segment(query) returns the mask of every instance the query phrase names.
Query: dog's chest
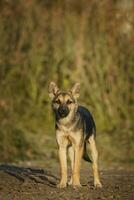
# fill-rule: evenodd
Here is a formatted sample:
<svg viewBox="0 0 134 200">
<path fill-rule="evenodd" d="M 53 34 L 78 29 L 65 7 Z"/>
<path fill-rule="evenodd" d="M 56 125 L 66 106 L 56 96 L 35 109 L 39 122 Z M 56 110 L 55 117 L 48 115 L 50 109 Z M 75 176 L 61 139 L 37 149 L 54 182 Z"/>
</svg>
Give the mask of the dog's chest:
<svg viewBox="0 0 134 200">
<path fill-rule="evenodd" d="M 74 128 L 73 126 L 69 127 L 63 126 L 65 125 L 60 125 L 60 127 L 58 127 L 57 131 L 56 129 L 57 134 L 56 134 L 58 138 L 63 138 L 67 139 L 70 144 L 73 143 L 77 143 L 77 139 L 79 143 L 79 141 L 83 136 L 83 132 L 82 128 L 78 129 Z"/>
<path fill-rule="evenodd" d="M 56 124 L 56 128 L 65 133 L 66 134 L 70 134 L 70 132 L 74 133 L 72 132 L 82 131 L 80 130 L 84 127 L 83 126 L 82 122 L 80 118 L 75 118 L 77 119 L 67 122 L 69 123 L 57 122 Z"/>
<path fill-rule="evenodd" d="M 69 126 L 60 125 L 59 128 L 60 131 L 64 133 L 62 134 L 69 135 L 71 131 L 73 131 L 74 126 L 73 125 Z"/>
</svg>

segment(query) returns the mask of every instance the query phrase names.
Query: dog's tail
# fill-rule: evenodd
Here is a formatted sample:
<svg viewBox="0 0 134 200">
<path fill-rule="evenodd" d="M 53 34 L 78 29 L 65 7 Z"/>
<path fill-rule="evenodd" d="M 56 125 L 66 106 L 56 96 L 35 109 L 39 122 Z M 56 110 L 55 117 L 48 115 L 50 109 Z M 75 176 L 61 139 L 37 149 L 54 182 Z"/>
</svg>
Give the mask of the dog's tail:
<svg viewBox="0 0 134 200">
<path fill-rule="evenodd" d="M 86 140 L 84 144 L 83 158 L 84 160 L 91 163 L 92 162 L 90 158 L 89 157 L 87 150 L 87 145 Z"/>
</svg>

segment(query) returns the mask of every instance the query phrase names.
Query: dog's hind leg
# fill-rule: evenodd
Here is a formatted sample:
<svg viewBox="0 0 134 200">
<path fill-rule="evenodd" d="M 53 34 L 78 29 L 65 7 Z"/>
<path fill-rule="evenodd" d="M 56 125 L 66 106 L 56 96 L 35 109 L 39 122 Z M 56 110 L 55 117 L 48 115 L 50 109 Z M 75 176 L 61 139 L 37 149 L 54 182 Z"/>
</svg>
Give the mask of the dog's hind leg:
<svg viewBox="0 0 134 200">
<path fill-rule="evenodd" d="M 91 153 L 92 160 L 92 164 L 94 179 L 94 186 L 97 187 L 102 187 L 102 185 L 100 181 L 98 169 L 98 152 L 96 147 L 95 138 L 94 140 L 94 135 L 92 135 L 88 140 Z"/>
</svg>

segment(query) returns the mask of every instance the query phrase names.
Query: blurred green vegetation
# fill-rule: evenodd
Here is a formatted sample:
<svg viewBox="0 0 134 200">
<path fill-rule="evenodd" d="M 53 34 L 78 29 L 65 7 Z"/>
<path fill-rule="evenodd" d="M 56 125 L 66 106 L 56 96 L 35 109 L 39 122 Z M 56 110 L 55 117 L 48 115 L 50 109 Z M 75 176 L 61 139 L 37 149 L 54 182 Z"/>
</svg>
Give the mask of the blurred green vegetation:
<svg viewBox="0 0 134 200">
<path fill-rule="evenodd" d="M 98 138 L 97 137 L 98 148 L 101 153 L 101 161 L 111 166 L 115 164 L 123 166 L 125 163 L 129 165 L 134 163 L 134 149 L 133 116 L 133 89 L 132 85 L 134 70 L 134 4 L 132 0 L 127 1 L 123 0 L 110 1 L 104 0 L 100 1 L 92 0 L 91 1 L 85 0 L 57 0 L 53 1 L 45 0 L 16 0 L 12 1 L 6 0 L 1 0 L 0 3 L 0 104 L 0 162 L 6 162 L 36 159 L 46 159 L 57 158 L 56 151 L 56 145 L 54 131 L 54 122 L 47 90 L 50 80 L 56 81 L 60 87 L 66 88 L 70 87 L 76 81 L 81 83 L 81 95 L 80 102 L 88 107 L 96 119 Z"/>
</svg>

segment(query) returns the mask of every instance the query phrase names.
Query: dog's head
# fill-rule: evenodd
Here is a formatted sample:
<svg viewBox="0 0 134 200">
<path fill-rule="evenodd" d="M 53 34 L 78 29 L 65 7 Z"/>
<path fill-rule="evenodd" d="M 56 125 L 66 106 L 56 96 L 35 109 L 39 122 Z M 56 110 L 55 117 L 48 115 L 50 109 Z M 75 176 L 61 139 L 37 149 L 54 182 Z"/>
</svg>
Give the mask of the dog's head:
<svg viewBox="0 0 134 200">
<path fill-rule="evenodd" d="M 63 91 L 59 89 L 57 85 L 53 82 L 52 81 L 49 85 L 49 95 L 52 101 L 52 107 L 55 113 L 58 118 L 64 118 L 68 116 L 72 113 L 77 110 L 78 105 L 77 100 L 79 96 L 79 93 L 80 85 L 81 84 L 77 83 L 73 86 L 71 90 L 67 91 Z"/>
</svg>

